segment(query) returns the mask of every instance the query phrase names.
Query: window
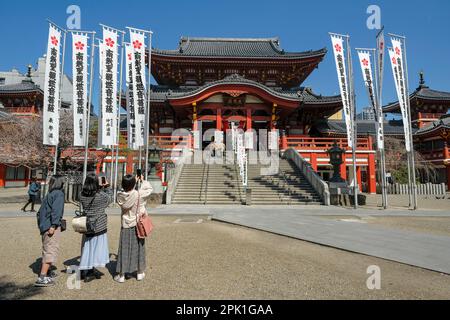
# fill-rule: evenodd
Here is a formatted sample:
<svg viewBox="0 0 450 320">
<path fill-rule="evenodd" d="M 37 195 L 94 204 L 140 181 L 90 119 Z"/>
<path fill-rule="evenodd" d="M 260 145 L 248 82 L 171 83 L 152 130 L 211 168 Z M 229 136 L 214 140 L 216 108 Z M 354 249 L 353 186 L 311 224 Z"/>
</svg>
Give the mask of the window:
<svg viewBox="0 0 450 320">
<path fill-rule="evenodd" d="M 25 180 L 26 170 L 26 168 L 24 167 L 7 167 L 6 172 L 6 180 Z"/>
<path fill-rule="evenodd" d="M 6 81 L 6 79 L 2 77 L 1 79 L 0 77 L 0 85 L 5 85 Z"/>
</svg>

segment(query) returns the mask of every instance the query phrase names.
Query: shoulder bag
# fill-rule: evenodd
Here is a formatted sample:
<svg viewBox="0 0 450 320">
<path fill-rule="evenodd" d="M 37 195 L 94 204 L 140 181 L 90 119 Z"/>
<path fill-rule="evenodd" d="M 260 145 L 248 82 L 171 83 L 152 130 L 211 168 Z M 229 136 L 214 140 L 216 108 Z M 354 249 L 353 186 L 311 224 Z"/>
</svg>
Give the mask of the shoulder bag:
<svg viewBox="0 0 450 320">
<path fill-rule="evenodd" d="M 140 211 L 140 195 L 138 190 L 138 200 L 136 214 L 136 226 L 137 236 L 139 239 L 143 239 L 149 236 L 153 229 L 153 224 L 150 217 L 146 214 L 141 214 Z"/>
</svg>

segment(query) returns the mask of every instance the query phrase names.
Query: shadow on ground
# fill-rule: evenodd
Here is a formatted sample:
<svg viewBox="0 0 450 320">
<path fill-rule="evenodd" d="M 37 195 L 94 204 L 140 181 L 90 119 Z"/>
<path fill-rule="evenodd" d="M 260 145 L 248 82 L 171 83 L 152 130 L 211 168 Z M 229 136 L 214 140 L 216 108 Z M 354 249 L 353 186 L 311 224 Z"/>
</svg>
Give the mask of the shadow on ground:
<svg viewBox="0 0 450 320">
<path fill-rule="evenodd" d="M 18 300 L 27 299 L 32 297 L 42 292 L 42 288 L 34 287 L 34 284 L 24 285 L 19 285 L 13 282 L 8 280 L 4 275 L 0 279 L 0 300 Z"/>
</svg>

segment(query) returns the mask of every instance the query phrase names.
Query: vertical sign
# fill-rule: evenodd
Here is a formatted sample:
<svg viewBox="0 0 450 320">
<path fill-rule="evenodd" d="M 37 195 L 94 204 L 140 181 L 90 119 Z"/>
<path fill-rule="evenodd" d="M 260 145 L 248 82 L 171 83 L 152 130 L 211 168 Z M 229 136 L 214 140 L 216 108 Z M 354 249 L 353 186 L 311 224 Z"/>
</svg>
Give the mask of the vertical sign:
<svg viewBox="0 0 450 320">
<path fill-rule="evenodd" d="M 384 69 L 384 63 L 385 45 L 385 41 L 384 34 L 383 30 L 381 30 L 376 39 L 377 43 L 378 63 L 378 77 L 379 95 L 381 99 L 382 88 Z"/>
<path fill-rule="evenodd" d="M 72 53 L 72 66 L 73 88 L 73 103 L 72 101 L 73 111 L 74 139 L 73 146 L 85 146 L 86 118 L 88 105 L 87 107 L 87 79 L 88 75 L 87 68 L 87 60 L 88 38 L 87 34 L 72 33 L 72 40 L 73 44 Z"/>
<path fill-rule="evenodd" d="M 127 119 L 127 129 L 128 143 L 128 147 L 133 150 L 137 150 L 139 147 L 136 142 L 136 125 L 135 108 L 133 94 L 133 75 L 132 71 L 133 67 L 132 65 L 133 55 L 133 49 L 131 45 L 127 44 L 125 48 L 126 52 L 126 85 Z"/>
<path fill-rule="evenodd" d="M 101 90 L 102 100 L 102 146 L 115 145 L 118 143 L 116 135 L 117 115 L 117 79 L 118 57 L 117 32 L 103 26 L 103 54 L 101 70 L 102 74 L 102 86 Z"/>
<path fill-rule="evenodd" d="M 138 147 L 144 145 L 145 136 L 145 115 L 146 105 L 145 62 L 145 33 L 131 29 L 130 30 L 130 36 L 132 49 L 133 53 L 132 57 L 133 95 L 133 100 L 135 113 L 136 133 L 136 144 Z"/>
<path fill-rule="evenodd" d="M 377 144 L 377 145 L 380 150 L 384 149 L 383 132 L 383 118 L 381 110 L 380 110 L 376 96 L 374 82 L 372 64 L 372 57 L 370 52 L 366 50 L 358 50 L 358 55 L 365 85 L 367 91 L 368 97 L 376 117 Z"/>
<path fill-rule="evenodd" d="M 353 122 L 351 109 L 350 96 L 346 67 L 343 39 L 342 36 L 331 34 L 331 37 L 337 72 L 344 112 L 347 132 L 348 145 L 351 149 L 353 146 Z"/>
<path fill-rule="evenodd" d="M 60 76 L 61 78 L 60 61 L 61 31 L 52 25 L 50 25 L 49 30 L 48 45 L 47 50 L 45 76 L 43 114 L 43 144 L 55 146 L 59 144 L 59 110 L 60 88 Z"/>
<path fill-rule="evenodd" d="M 401 46 L 401 42 L 395 39 L 392 39 L 392 43 L 393 47 L 388 49 L 395 82 L 396 90 L 399 104 L 402 116 L 404 130 L 405 140 L 405 145 L 407 152 L 411 152 L 410 133 L 410 125 L 409 121 L 407 103 L 407 99 L 410 99 L 406 95 L 406 87 L 404 75 L 403 64 L 403 59 Z"/>
</svg>

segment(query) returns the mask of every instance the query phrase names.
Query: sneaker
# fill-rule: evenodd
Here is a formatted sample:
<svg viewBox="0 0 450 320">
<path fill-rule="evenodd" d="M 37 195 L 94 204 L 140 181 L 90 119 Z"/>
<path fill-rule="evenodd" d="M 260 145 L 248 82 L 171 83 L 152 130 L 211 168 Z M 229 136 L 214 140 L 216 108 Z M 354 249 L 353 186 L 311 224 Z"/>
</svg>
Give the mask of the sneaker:
<svg viewBox="0 0 450 320">
<path fill-rule="evenodd" d="M 53 279 L 49 277 L 39 277 L 35 283 L 34 285 L 37 287 L 49 287 L 54 285 L 55 283 Z"/>
<path fill-rule="evenodd" d="M 55 279 L 58 275 L 58 273 L 54 270 L 52 270 L 48 272 L 47 275 L 49 277 L 53 279 Z"/>
<path fill-rule="evenodd" d="M 138 273 L 137 275 L 137 279 L 138 281 L 142 281 L 145 277 L 145 273 L 143 271 L 142 273 Z"/>
<path fill-rule="evenodd" d="M 115 276 L 114 279 L 116 282 L 123 283 L 125 282 L 125 277 L 126 276 L 122 275 L 119 274 Z"/>
</svg>

